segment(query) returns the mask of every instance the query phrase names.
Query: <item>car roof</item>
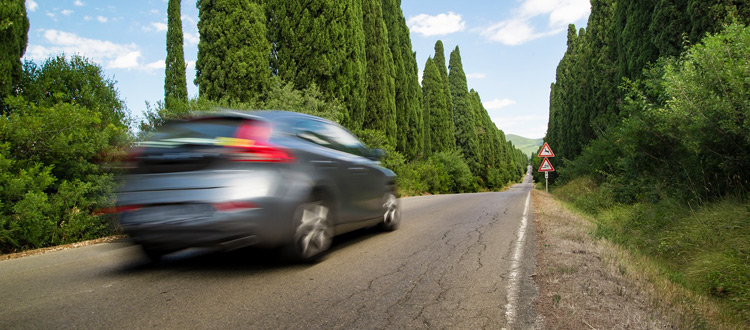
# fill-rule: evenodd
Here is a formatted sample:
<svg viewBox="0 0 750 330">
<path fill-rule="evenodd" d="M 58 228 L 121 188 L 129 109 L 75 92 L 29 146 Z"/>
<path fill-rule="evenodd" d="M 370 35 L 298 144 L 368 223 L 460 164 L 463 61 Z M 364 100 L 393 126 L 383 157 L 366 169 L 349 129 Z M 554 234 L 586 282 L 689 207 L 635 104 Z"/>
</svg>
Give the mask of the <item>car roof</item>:
<svg viewBox="0 0 750 330">
<path fill-rule="evenodd" d="M 252 119 L 253 118 L 259 118 L 273 121 L 287 119 L 313 119 L 333 123 L 335 123 L 327 119 L 313 115 L 290 111 L 274 110 L 252 110 L 252 111 L 228 109 L 220 109 L 217 111 L 198 114 L 195 118 L 220 117 L 235 117 Z"/>
</svg>

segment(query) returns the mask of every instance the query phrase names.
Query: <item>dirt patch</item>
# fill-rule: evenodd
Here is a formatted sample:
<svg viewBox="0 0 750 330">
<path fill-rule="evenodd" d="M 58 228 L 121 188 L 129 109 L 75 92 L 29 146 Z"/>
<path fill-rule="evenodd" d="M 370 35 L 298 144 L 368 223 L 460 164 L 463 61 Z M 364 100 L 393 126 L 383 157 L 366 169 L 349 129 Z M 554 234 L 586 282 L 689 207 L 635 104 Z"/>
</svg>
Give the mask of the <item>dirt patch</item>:
<svg viewBox="0 0 750 330">
<path fill-rule="evenodd" d="M 661 309 L 656 307 L 659 303 L 648 290 L 644 290 L 642 285 L 625 276 L 628 269 L 617 261 L 615 247 L 605 241 L 592 238 L 589 234 L 594 228 L 592 223 L 565 210 L 559 202 L 544 192 L 534 191 L 532 195 L 535 208 L 534 212 L 537 234 L 537 272 L 534 278 L 540 291 L 535 304 L 539 314 L 543 317 L 545 329 L 670 329 L 677 328 L 661 313 Z"/>
<path fill-rule="evenodd" d="M 57 246 L 32 250 L 25 251 L 16 253 L 4 254 L 0 254 L 0 261 L 24 257 L 34 255 L 43 254 L 51 252 L 98 244 L 100 243 L 111 242 L 127 238 L 127 235 L 116 235 L 97 239 Z"/>
</svg>

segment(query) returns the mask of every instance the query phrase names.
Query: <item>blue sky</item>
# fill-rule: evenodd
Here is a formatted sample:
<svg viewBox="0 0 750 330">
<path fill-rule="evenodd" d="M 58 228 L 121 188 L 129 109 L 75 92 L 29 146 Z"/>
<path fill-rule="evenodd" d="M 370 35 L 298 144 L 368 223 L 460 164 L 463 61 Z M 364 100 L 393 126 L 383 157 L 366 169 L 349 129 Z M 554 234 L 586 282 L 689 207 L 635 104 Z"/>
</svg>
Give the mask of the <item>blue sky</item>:
<svg viewBox="0 0 750 330">
<path fill-rule="evenodd" d="M 463 0 L 402 0 L 402 8 L 411 32 L 412 43 L 421 72 L 428 57 L 433 55 L 435 41 L 443 40 L 446 60 L 453 49 L 459 46 L 469 86 L 478 91 L 493 121 L 506 133 L 532 138 L 542 138 L 546 132 L 549 104 L 549 88 L 555 77 L 555 69 L 566 48 L 566 30 L 569 23 L 585 26 L 590 7 L 588 0 Z M 108 77 L 116 81 L 116 86 L 131 112 L 138 117 L 146 108 L 146 101 L 152 104 L 163 98 L 167 0 L 118 1 L 108 0 L 27 0 L 26 5 L 30 23 L 29 40 L 25 58 L 40 63 L 46 58 L 62 53 L 84 55 L 100 65 Z M 199 36 L 197 30 L 198 11 L 194 1 L 182 1 L 182 10 L 185 59 L 187 63 L 188 94 L 197 96 L 197 89 L 193 83 Z"/>
</svg>

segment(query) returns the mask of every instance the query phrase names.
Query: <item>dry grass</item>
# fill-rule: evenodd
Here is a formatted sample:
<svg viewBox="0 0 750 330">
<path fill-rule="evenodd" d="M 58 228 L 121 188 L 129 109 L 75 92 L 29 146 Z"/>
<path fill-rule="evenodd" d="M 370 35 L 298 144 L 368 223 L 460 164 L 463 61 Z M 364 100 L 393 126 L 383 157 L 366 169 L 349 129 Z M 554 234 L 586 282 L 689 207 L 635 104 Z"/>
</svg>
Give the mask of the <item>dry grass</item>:
<svg viewBox="0 0 750 330">
<path fill-rule="evenodd" d="M 656 265 L 645 258 L 635 255 L 603 239 L 594 238 L 588 234 L 594 230 L 594 224 L 583 217 L 569 212 L 561 203 L 542 191 L 533 191 L 534 212 L 537 231 L 538 256 L 536 281 L 540 291 L 536 304 L 547 329 L 738 329 L 742 327 L 732 323 L 733 316 L 722 311 L 714 301 L 697 295 L 671 282 Z"/>
<path fill-rule="evenodd" d="M 546 329 L 656 329 L 675 328 L 654 304 L 649 291 L 644 290 L 626 276 L 630 272 L 627 267 L 619 267 L 620 254 L 614 252 L 614 246 L 593 238 L 588 233 L 593 230 L 593 225 L 584 219 L 574 215 L 565 210 L 560 203 L 544 192 L 534 191 L 533 195 L 537 233 L 538 255 L 538 265 L 536 279 L 540 294 L 536 302 L 537 308 L 544 319 Z"/>
</svg>

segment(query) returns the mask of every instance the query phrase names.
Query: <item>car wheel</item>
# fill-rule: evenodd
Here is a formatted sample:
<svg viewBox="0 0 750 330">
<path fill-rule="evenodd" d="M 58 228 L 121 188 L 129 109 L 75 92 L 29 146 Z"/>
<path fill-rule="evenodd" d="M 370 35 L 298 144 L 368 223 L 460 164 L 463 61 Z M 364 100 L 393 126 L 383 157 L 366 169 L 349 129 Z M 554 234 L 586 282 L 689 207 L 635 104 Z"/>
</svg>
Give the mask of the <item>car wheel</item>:
<svg viewBox="0 0 750 330">
<path fill-rule="evenodd" d="M 328 205 L 322 201 L 316 201 L 301 204 L 295 211 L 294 216 L 295 229 L 293 246 L 289 247 L 292 249 L 292 256 L 299 261 L 318 261 L 330 247 L 333 236 L 333 230 L 330 219 L 331 215 L 330 209 Z"/>
<path fill-rule="evenodd" d="M 145 255 L 153 262 L 159 262 L 163 256 L 169 253 L 168 251 L 163 250 L 143 245 L 141 247 Z"/>
<path fill-rule="evenodd" d="M 384 213 L 383 216 L 383 220 L 380 225 L 381 229 L 388 231 L 393 231 L 397 229 L 400 225 L 401 218 L 401 214 L 399 205 L 398 201 L 396 197 L 392 192 L 389 192 L 384 195 L 382 204 Z"/>
</svg>

